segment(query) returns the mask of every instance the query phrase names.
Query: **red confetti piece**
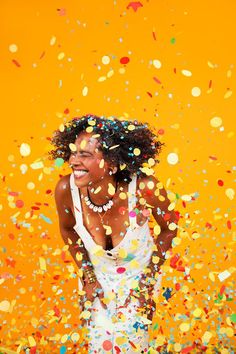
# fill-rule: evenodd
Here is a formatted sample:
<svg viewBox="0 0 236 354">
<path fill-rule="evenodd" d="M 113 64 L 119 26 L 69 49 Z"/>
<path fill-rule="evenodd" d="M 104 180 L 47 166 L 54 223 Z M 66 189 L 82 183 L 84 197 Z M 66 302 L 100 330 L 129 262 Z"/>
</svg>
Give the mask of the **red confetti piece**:
<svg viewBox="0 0 236 354">
<path fill-rule="evenodd" d="M 122 267 L 118 267 L 120 268 L 116 268 L 118 269 L 116 270 L 118 274 L 121 274 L 125 272 L 126 270 L 126 268 Z"/>
<path fill-rule="evenodd" d="M 7 236 L 12 240 L 14 240 L 15 236 L 14 238 L 14 234 L 11 233 Z"/>
<path fill-rule="evenodd" d="M 177 262 L 179 261 L 180 257 L 180 255 L 178 254 L 176 254 L 172 257 L 171 257 L 170 261 L 170 265 L 172 268 L 176 268 L 177 266 Z"/>
<path fill-rule="evenodd" d="M 187 347 L 181 350 L 181 354 L 186 354 L 191 353 L 191 351 L 195 348 L 193 346 L 189 347 L 191 346 Z"/>
<path fill-rule="evenodd" d="M 177 291 L 180 290 L 181 286 L 179 283 L 176 283 L 175 286 L 175 288 Z"/>
<path fill-rule="evenodd" d="M 153 98 L 151 97 L 153 97 L 151 93 L 149 92 L 146 93 L 150 96 L 149 97 Z"/>
<path fill-rule="evenodd" d="M 118 210 L 118 211 L 121 215 L 125 215 L 126 209 L 125 207 L 120 207 Z"/>
<path fill-rule="evenodd" d="M 163 130 L 162 128 L 158 130 L 158 134 L 161 135 L 163 135 L 165 131 L 164 132 L 164 128 Z"/>
<path fill-rule="evenodd" d="M 14 268 L 15 268 L 16 261 L 12 258 L 9 257 L 5 259 L 6 263 L 6 265 L 11 267 Z"/>
<path fill-rule="evenodd" d="M 61 316 L 60 311 L 60 309 L 55 306 L 54 305 L 53 311 L 54 309 L 54 313 L 56 317 L 60 317 Z"/>
<path fill-rule="evenodd" d="M 35 346 L 33 347 L 31 347 L 30 350 L 30 354 L 36 354 L 36 351 L 37 347 Z"/>
<path fill-rule="evenodd" d="M 173 70 L 175 74 L 177 73 L 177 69 L 175 67 Z"/>
<path fill-rule="evenodd" d="M 156 83 L 161 84 L 161 82 L 157 77 L 153 77 L 153 79 Z"/>
<path fill-rule="evenodd" d="M 8 194 L 11 196 L 18 196 L 20 194 L 17 192 L 9 192 Z"/>
<path fill-rule="evenodd" d="M 120 348 L 118 346 L 114 346 L 114 348 L 116 352 L 115 354 L 120 354 L 121 352 Z"/>
<path fill-rule="evenodd" d="M 219 186 L 223 186 L 224 184 L 223 180 L 220 180 L 220 178 L 217 182 Z"/>
<path fill-rule="evenodd" d="M 208 87 L 211 88 L 212 86 L 212 80 L 210 80 L 209 83 Z"/>
<path fill-rule="evenodd" d="M 68 108 L 67 108 L 64 110 L 64 114 L 69 114 L 69 112 L 70 112 Z"/>
<path fill-rule="evenodd" d="M 52 190 L 48 189 L 50 190 L 46 190 L 46 194 L 48 194 L 52 193 Z M 45 206 L 45 203 L 44 204 Z"/>
<path fill-rule="evenodd" d="M 133 342 L 131 341 L 128 342 L 130 343 L 132 347 L 136 349 L 137 348 Z"/>
<path fill-rule="evenodd" d="M 36 206 L 32 206 L 31 209 L 36 210 L 40 210 L 40 208 Z"/>
<path fill-rule="evenodd" d="M 45 51 L 43 52 L 42 53 L 40 57 L 41 60 L 45 55 Z"/>
<path fill-rule="evenodd" d="M 229 219 L 227 222 L 227 226 L 229 230 L 232 228 L 231 221 Z"/>
<path fill-rule="evenodd" d="M 107 351 L 111 350 L 112 348 L 112 342 L 108 340 L 105 340 L 102 345 L 104 350 Z"/>
<path fill-rule="evenodd" d="M 152 35 L 154 40 L 156 40 L 156 35 L 154 31 L 153 30 Z"/>
<path fill-rule="evenodd" d="M 223 295 L 225 288 L 226 288 L 225 285 L 222 285 L 221 289 L 220 290 L 220 295 Z"/>
<path fill-rule="evenodd" d="M 59 15 L 61 16 L 65 16 L 66 14 L 66 9 L 64 8 L 60 8 L 62 9 L 57 9 Z"/>
<path fill-rule="evenodd" d="M 24 202 L 21 200 L 17 200 L 16 203 L 16 207 L 21 208 L 24 206 Z"/>
<path fill-rule="evenodd" d="M 217 157 L 213 156 L 209 156 L 209 158 L 213 160 L 217 160 Z"/>
<path fill-rule="evenodd" d="M 12 59 L 13 65 L 14 63 L 17 67 L 21 67 L 20 63 L 16 60 L 14 59 Z"/>
<path fill-rule="evenodd" d="M 128 64 L 130 60 L 128 57 L 123 57 L 120 59 L 120 63 L 123 64 Z"/>
<path fill-rule="evenodd" d="M 142 3 L 140 2 L 130 2 L 127 7 L 127 9 L 131 8 L 136 12 L 137 11 L 139 7 L 143 7 Z"/>
</svg>

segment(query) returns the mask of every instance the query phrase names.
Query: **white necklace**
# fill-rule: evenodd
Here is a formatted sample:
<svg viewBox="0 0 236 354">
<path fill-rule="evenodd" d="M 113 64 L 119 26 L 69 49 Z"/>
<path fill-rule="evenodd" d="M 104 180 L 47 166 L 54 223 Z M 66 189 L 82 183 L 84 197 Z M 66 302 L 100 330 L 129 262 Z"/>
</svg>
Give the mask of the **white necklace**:
<svg viewBox="0 0 236 354">
<path fill-rule="evenodd" d="M 91 199 L 88 188 L 87 189 L 87 195 L 88 196 L 84 197 L 85 203 L 87 206 L 95 212 L 101 213 L 102 211 L 106 211 L 110 209 L 114 204 L 113 200 L 112 200 L 115 194 L 113 196 L 107 203 L 100 205 L 94 204 L 91 200 Z M 116 194 L 118 184 L 116 181 L 116 187 L 115 192 Z"/>
</svg>

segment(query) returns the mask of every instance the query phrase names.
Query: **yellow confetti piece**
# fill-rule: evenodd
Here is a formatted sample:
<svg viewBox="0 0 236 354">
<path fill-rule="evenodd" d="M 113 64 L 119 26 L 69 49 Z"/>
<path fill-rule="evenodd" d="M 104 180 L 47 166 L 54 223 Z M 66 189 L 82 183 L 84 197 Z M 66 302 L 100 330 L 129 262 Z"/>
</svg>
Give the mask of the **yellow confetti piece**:
<svg viewBox="0 0 236 354">
<path fill-rule="evenodd" d="M 92 133 L 93 132 L 93 128 L 94 127 L 90 126 L 86 128 L 86 132 L 88 133 Z"/>
<path fill-rule="evenodd" d="M 118 250 L 119 257 L 122 258 L 126 258 L 127 256 L 127 251 L 123 248 L 122 248 Z"/>
<path fill-rule="evenodd" d="M 7 312 L 10 310 L 10 302 L 6 300 L 4 300 L 0 302 L 0 311 Z"/>
<path fill-rule="evenodd" d="M 107 78 L 111 78 L 114 74 L 114 70 L 110 70 L 107 74 Z"/>
<path fill-rule="evenodd" d="M 18 46 L 15 44 L 10 44 L 9 47 L 9 51 L 12 53 L 16 53 L 18 50 Z"/>
<path fill-rule="evenodd" d="M 104 65 L 108 65 L 110 62 L 110 57 L 106 55 L 102 57 L 102 62 Z"/>
<path fill-rule="evenodd" d="M 166 340 L 165 336 L 161 335 L 157 335 L 155 342 L 155 346 L 156 344 L 159 348 L 159 346 L 163 346 Z"/>
<path fill-rule="evenodd" d="M 108 149 L 111 150 L 112 150 L 120 146 L 119 144 L 117 145 L 112 146 Z"/>
<path fill-rule="evenodd" d="M 168 229 L 172 231 L 176 229 L 177 228 L 177 224 L 176 224 L 173 222 L 168 225 Z"/>
<path fill-rule="evenodd" d="M 222 119 L 219 117 L 214 117 L 210 120 L 210 124 L 211 126 L 216 128 L 221 126 L 222 124 Z"/>
<path fill-rule="evenodd" d="M 152 256 L 152 261 L 154 264 L 158 264 L 160 260 L 161 259 L 157 256 Z"/>
<path fill-rule="evenodd" d="M 217 67 L 217 65 L 212 63 L 213 62 L 208 61 L 208 66 L 213 69 Z"/>
<path fill-rule="evenodd" d="M 78 252 L 76 254 L 76 258 L 79 262 L 80 261 L 84 258 L 83 257 L 82 253 Z"/>
<path fill-rule="evenodd" d="M 47 270 L 46 261 L 43 257 L 39 257 L 39 261 L 40 269 L 46 271 Z"/>
<path fill-rule="evenodd" d="M 181 242 L 181 238 L 177 237 L 174 237 L 172 240 L 172 244 L 176 246 L 180 244 Z"/>
<path fill-rule="evenodd" d="M 31 321 L 31 323 L 33 327 L 37 327 L 38 323 L 39 323 L 38 319 L 34 317 L 32 317 L 30 323 Z"/>
<path fill-rule="evenodd" d="M 187 70 L 183 70 L 185 69 L 181 70 L 181 72 L 184 76 L 189 77 L 193 76 L 192 75 L 191 71 Z"/>
<path fill-rule="evenodd" d="M 131 124 L 129 124 L 127 128 L 130 132 L 131 131 L 135 130 L 135 125 Z"/>
<path fill-rule="evenodd" d="M 125 68 L 120 68 L 119 71 L 120 74 L 125 74 L 126 71 Z"/>
<path fill-rule="evenodd" d="M 61 343 L 65 343 L 68 339 L 68 335 L 66 334 L 64 334 L 61 338 Z"/>
<path fill-rule="evenodd" d="M 31 151 L 30 145 L 26 143 L 22 143 L 20 147 L 20 154 L 24 157 L 25 157 L 30 155 Z"/>
<path fill-rule="evenodd" d="M 101 186 L 98 186 L 94 192 L 94 194 L 96 194 L 100 192 L 101 190 Z"/>
<path fill-rule="evenodd" d="M 62 52 L 58 54 L 58 60 L 63 60 L 65 56 L 65 54 L 66 53 Z"/>
<path fill-rule="evenodd" d="M 83 149 L 86 147 L 87 143 L 88 142 L 84 139 L 83 139 L 80 144 L 80 148 Z"/>
<path fill-rule="evenodd" d="M 120 193 L 119 194 L 119 198 L 123 200 L 125 200 L 127 196 L 126 197 L 126 193 L 122 192 Z"/>
<path fill-rule="evenodd" d="M 148 176 L 153 175 L 155 174 L 153 173 L 155 173 L 153 169 L 146 167 L 141 167 L 140 170 Z"/>
<path fill-rule="evenodd" d="M 193 316 L 196 317 L 200 317 L 202 314 L 203 313 L 201 308 L 196 308 L 193 312 Z"/>
<path fill-rule="evenodd" d="M 80 337 L 79 333 L 75 332 L 70 335 L 71 339 L 73 342 L 77 342 L 80 338 Z"/>
<path fill-rule="evenodd" d="M 41 161 L 37 160 L 31 164 L 30 165 L 31 168 L 34 169 L 39 169 L 44 168 L 44 163 Z"/>
<path fill-rule="evenodd" d="M 141 150 L 139 148 L 135 148 L 133 151 L 133 152 L 135 156 L 139 156 L 141 154 Z"/>
<path fill-rule="evenodd" d="M 56 41 L 56 37 L 54 36 L 52 36 L 49 43 L 50 43 L 51 46 L 55 45 Z"/>
<path fill-rule="evenodd" d="M 201 94 L 201 89 L 198 87 L 193 87 L 191 91 L 192 96 L 195 97 L 199 97 Z"/>
<path fill-rule="evenodd" d="M 182 347 L 180 343 L 175 343 L 174 346 L 174 351 L 177 352 L 177 353 L 181 351 Z"/>
<path fill-rule="evenodd" d="M 36 346 L 36 342 L 33 336 L 29 336 L 28 338 L 29 346 L 32 347 Z"/>
<path fill-rule="evenodd" d="M 227 188 L 225 192 L 226 196 L 231 200 L 233 200 L 235 195 L 235 193 L 234 189 L 230 188 Z"/>
<path fill-rule="evenodd" d="M 208 276 L 211 281 L 215 282 L 215 275 L 213 275 L 218 273 L 214 272 L 210 272 Z"/>
<path fill-rule="evenodd" d="M 27 189 L 32 190 L 35 188 L 35 184 L 32 182 L 28 182 L 27 185 Z"/>
<path fill-rule="evenodd" d="M 159 235 L 161 232 L 161 227 L 159 225 L 155 225 L 153 230 L 155 235 Z"/>
<path fill-rule="evenodd" d="M 154 59 L 152 63 L 153 63 L 153 65 L 155 68 L 160 69 L 162 65 L 160 61 L 161 60 L 155 59 Z"/>
<path fill-rule="evenodd" d="M 153 158 L 149 158 L 148 161 L 148 165 L 151 167 L 155 165 L 155 160 Z"/>
<path fill-rule="evenodd" d="M 83 311 L 80 316 L 82 318 L 86 319 L 86 320 L 90 318 L 91 317 L 91 313 L 90 312 L 86 310 L 87 311 Z"/>
<path fill-rule="evenodd" d="M 103 168 L 105 163 L 104 159 L 101 159 L 99 163 L 99 168 Z"/>
<path fill-rule="evenodd" d="M 126 164 L 120 164 L 120 170 L 122 170 L 126 168 Z"/>
<path fill-rule="evenodd" d="M 105 234 L 107 235 L 111 235 L 112 233 L 112 228 L 108 225 L 102 225 L 105 230 Z"/>
<path fill-rule="evenodd" d="M 190 324 L 188 323 L 182 322 L 184 323 L 181 323 L 179 327 L 181 331 L 182 332 L 186 332 L 190 330 Z"/>
<path fill-rule="evenodd" d="M 87 96 L 88 92 L 88 88 L 86 85 L 82 90 L 82 94 L 84 97 Z"/>
<path fill-rule="evenodd" d="M 126 343 L 127 342 L 127 338 L 124 336 L 120 336 L 122 337 L 117 337 L 116 340 L 115 339 L 117 345 L 122 345 Z"/>
<path fill-rule="evenodd" d="M 107 78 L 104 76 L 102 76 L 98 78 L 98 82 L 104 82 Z"/>
<path fill-rule="evenodd" d="M 115 194 L 115 190 L 116 191 L 114 186 L 110 183 L 108 185 L 108 194 L 112 196 Z"/>
<path fill-rule="evenodd" d="M 169 153 L 167 157 L 167 162 L 172 165 L 174 165 L 178 163 L 179 159 L 178 155 L 175 153 Z"/>
<path fill-rule="evenodd" d="M 60 124 L 59 129 L 60 132 L 62 132 L 66 129 L 65 128 L 64 124 Z"/>
<path fill-rule="evenodd" d="M 232 96 L 233 92 L 231 90 L 227 90 L 227 91 L 224 96 L 224 99 L 226 99 Z"/>
<path fill-rule="evenodd" d="M 211 332 L 207 331 L 206 331 L 202 337 L 203 338 L 201 338 L 203 343 L 206 344 L 209 342 L 212 337 L 213 336 Z"/>
</svg>

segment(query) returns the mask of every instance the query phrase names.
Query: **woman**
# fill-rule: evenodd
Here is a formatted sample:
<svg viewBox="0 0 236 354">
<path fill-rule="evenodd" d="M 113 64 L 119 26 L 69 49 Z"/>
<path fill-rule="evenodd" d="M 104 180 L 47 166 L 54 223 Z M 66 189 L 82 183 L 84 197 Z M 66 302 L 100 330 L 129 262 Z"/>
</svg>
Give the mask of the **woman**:
<svg viewBox="0 0 236 354">
<path fill-rule="evenodd" d="M 144 124 L 134 121 L 122 121 L 115 118 L 108 119 L 91 115 L 75 118 L 54 133 L 52 143 L 57 148 L 49 153 L 53 159 L 62 158 L 72 167 L 72 173 L 61 178 L 55 189 L 55 197 L 58 213 L 61 234 L 82 274 L 79 280 L 79 287 L 83 294 L 80 318 L 87 324 L 89 336 L 89 353 L 146 353 L 149 347 L 148 324 L 152 323 L 152 317 L 155 310 L 154 298 L 158 295 L 161 281 L 160 265 L 164 262 L 166 252 L 170 247 L 177 230 L 177 217 L 162 185 L 153 175 L 153 167 L 156 163 L 162 144 L 157 140 L 157 136 Z M 154 235 L 151 235 L 148 224 L 151 213 L 158 224 L 154 229 Z"/>
</svg>

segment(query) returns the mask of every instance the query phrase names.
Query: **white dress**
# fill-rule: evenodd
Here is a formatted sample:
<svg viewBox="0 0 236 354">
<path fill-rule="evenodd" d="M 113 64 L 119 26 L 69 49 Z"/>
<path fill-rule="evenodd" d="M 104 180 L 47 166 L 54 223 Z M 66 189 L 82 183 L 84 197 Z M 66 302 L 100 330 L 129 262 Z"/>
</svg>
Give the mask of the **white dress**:
<svg viewBox="0 0 236 354">
<path fill-rule="evenodd" d="M 91 321 L 88 327 L 89 333 L 89 353 L 112 353 L 116 354 L 123 353 L 129 354 L 134 353 L 147 353 L 149 346 L 149 336 L 147 328 L 147 319 L 137 312 L 137 308 L 139 304 L 138 300 L 134 299 L 126 308 L 122 307 L 131 289 L 135 289 L 138 285 L 140 277 L 144 269 L 148 266 L 151 256 L 154 242 L 149 229 L 148 220 L 141 226 L 137 225 L 136 220 L 136 214 L 133 209 L 136 203 L 136 184 L 137 176 L 134 175 L 128 187 L 129 220 L 130 224 L 125 235 L 119 244 L 110 250 L 104 250 L 101 245 L 97 245 L 83 223 L 79 188 L 76 186 L 73 173 L 70 175 L 70 184 L 76 222 L 74 229 L 82 240 L 93 265 L 95 274 L 103 289 L 105 298 L 110 300 L 107 306 L 107 310 L 103 308 L 98 297 L 94 299 L 91 315 Z M 162 276 L 161 273 L 154 288 L 155 297 L 159 294 Z M 79 289 L 82 289 L 82 284 L 79 278 Z"/>
</svg>

